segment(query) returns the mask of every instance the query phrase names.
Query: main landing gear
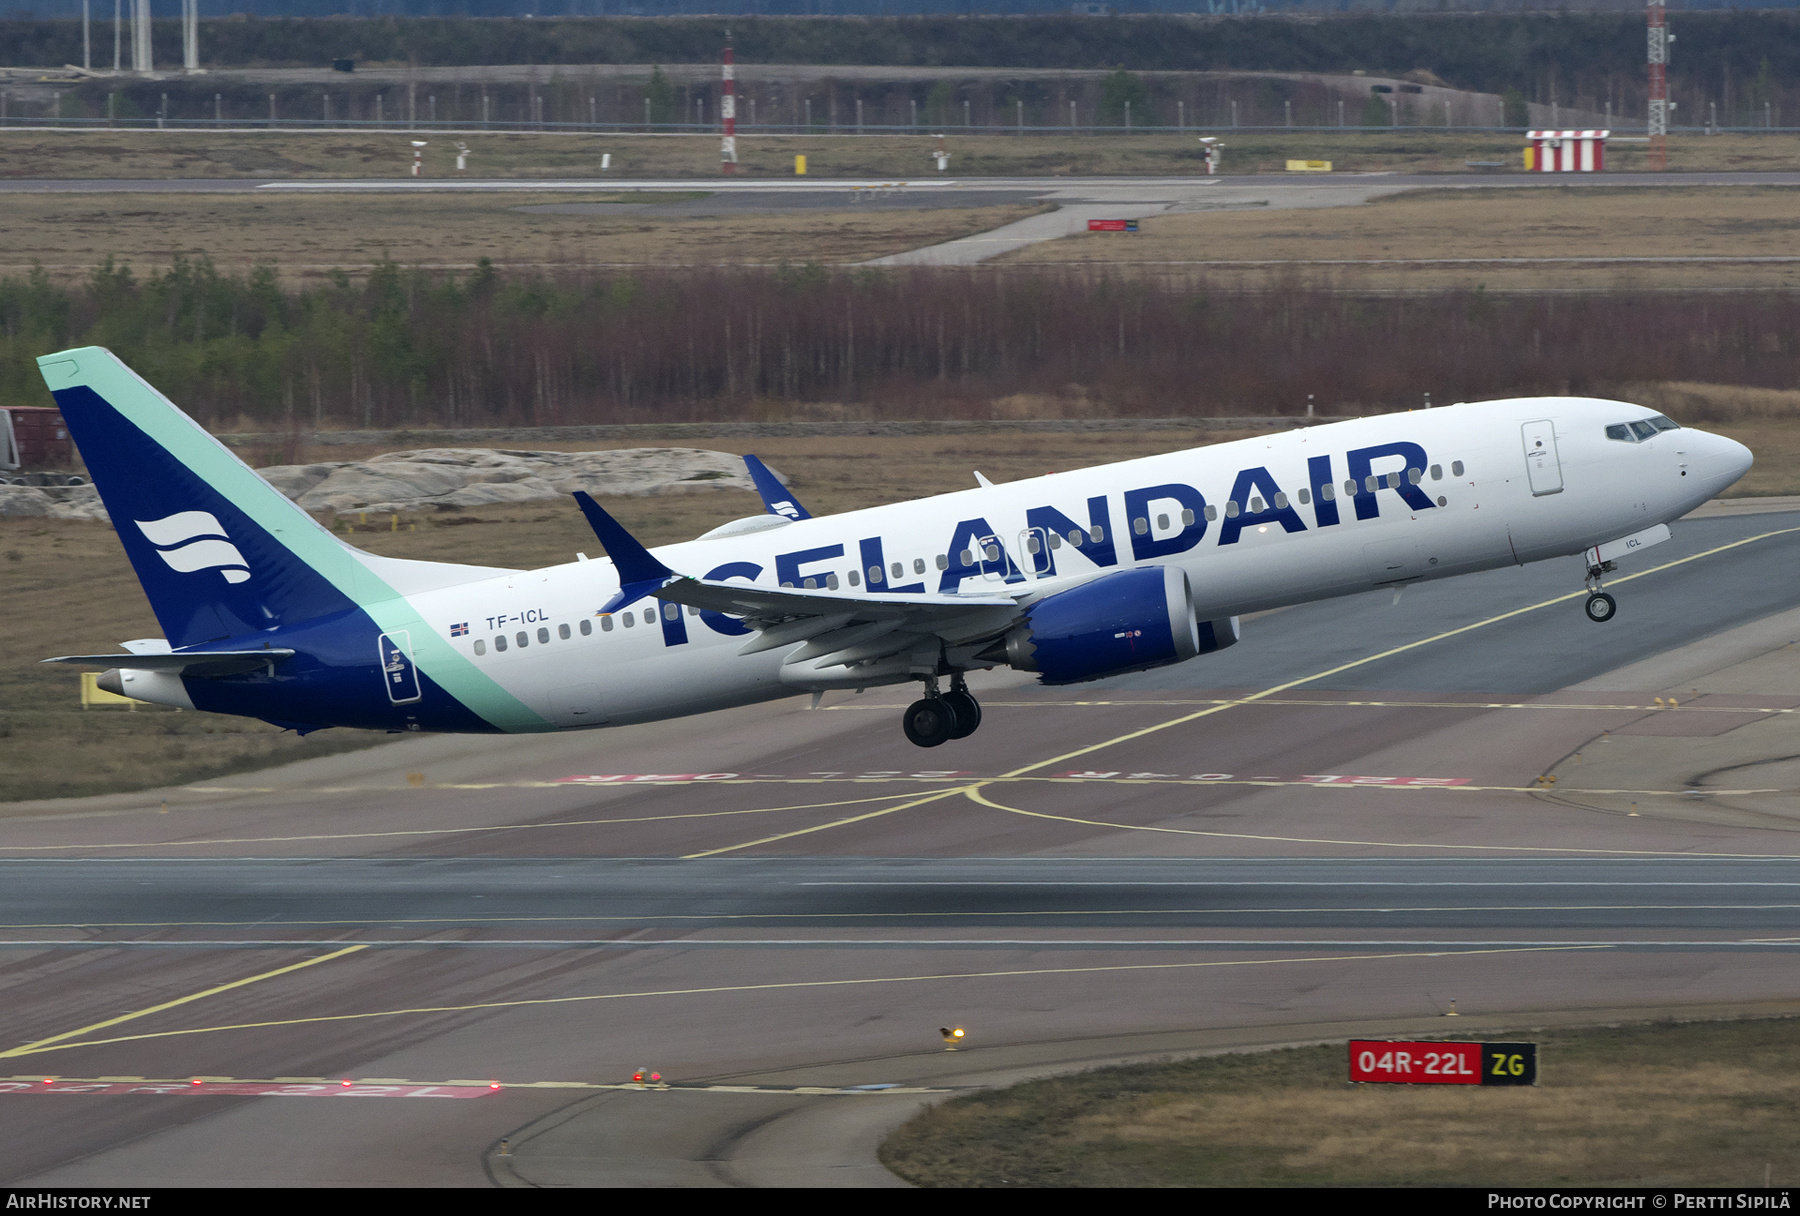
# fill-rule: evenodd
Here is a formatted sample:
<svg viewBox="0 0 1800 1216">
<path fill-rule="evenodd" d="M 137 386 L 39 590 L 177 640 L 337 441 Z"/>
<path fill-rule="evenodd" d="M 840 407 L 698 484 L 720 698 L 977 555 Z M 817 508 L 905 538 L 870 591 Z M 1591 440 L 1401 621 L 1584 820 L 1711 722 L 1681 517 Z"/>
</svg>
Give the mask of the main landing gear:
<svg viewBox="0 0 1800 1216">
<path fill-rule="evenodd" d="M 967 688 L 961 672 L 952 675 L 952 685 L 949 693 L 940 693 L 936 676 L 928 677 L 924 680 L 926 696 L 908 707 L 903 717 L 903 730 L 909 740 L 919 747 L 935 747 L 951 739 L 966 738 L 980 726 L 982 713 L 979 703 Z"/>
<path fill-rule="evenodd" d="M 1584 606 L 1587 618 L 1597 624 L 1611 620 L 1617 612 L 1617 603 L 1613 596 L 1601 590 L 1601 576 L 1617 567 L 1610 561 L 1598 566 L 1589 565 L 1586 572 L 1586 584 L 1589 594 Z"/>
</svg>

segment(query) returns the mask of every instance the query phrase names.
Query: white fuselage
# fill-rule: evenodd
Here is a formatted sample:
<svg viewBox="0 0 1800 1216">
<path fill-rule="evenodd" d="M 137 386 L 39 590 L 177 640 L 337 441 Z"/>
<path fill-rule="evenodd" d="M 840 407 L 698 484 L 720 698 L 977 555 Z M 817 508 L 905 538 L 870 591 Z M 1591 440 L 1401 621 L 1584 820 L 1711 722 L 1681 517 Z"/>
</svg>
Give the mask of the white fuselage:
<svg viewBox="0 0 1800 1216">
<path fill-rule="evenodd" d="M 815 519 L 774 524 L 659 548 L 655 556 L 678 573 L 707 578 L 890 592 L 1054 591 L 1111 570 L 1174 562 L 1185 568 L 1201 620 L 1569 554 L 1679 518 L 1738 479 L 1751 463 L 1747 449 L 1729 439 L 1690 429 L 1665 431 L 1641 442 L 1608 439 L 1605 427 L 1655 416 L 1643 407 L 1584 398 L 1532 398 L 1472 404 L 1340 422 Z M 606 620 L 597 613 L 619 587 L 611 560 L 581 561 L 410 596 L 420 619 L 555 728 L 580 728 L 673 717 L 793 694 L 798 688 L 782 679 L 785 648 L 740 656 L 747 639 L 731 618 L 641 600 Z"/>
</svg>

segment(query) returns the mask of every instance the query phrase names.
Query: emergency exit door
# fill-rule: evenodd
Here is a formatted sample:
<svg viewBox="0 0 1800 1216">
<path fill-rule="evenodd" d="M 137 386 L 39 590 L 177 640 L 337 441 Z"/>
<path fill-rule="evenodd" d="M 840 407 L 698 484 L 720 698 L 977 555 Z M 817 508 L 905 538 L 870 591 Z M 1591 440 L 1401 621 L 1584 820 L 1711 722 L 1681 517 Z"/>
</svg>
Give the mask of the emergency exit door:
<svg viewBox="0 0 1800 1216">
<path fill-rule="evenodd" d="M 1561 466 L 1556 446 L 1553 422 L 1548 419 L 1524 423 L 1522 427 L 1522 438 L 1532 496 L 1542 496 L 1560 492 L 1564 489 Z"/>
</svg>

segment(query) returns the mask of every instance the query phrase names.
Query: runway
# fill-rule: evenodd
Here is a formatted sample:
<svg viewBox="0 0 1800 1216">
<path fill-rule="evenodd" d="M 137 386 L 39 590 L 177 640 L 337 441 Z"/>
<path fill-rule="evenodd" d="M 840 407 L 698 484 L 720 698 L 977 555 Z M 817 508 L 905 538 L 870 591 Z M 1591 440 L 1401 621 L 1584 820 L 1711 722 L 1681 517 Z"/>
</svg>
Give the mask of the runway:
<svg viewBox="0 0 1800 1216">
<path fill-rule="evenodd" d="M 1182 667 L 1073 688 L 1041 689 L 1010 673 L 980 685 L 987 721 L 974 738 L 922 753 L 899 738 L 901 690 L 806 700 L 603 733 L 511 739 L 426 738 L 176 790 L 34 807 L 0 821 L 0 985 L 8 1009 L 0 1113 L 8 1185 L 892 1185 L 872 1156 L 883 1129 L 945 1092 L 1063 1067 L 1246 1044 L 1800 1005 L 1800 798 L 1783 777 L 1764 784 L 1757 814 L 1722 811 L 1742 790 L 1687 780 L 1722 749 L 1791 756 L 1800 712 L 1800 512 L 1692 518 L 1612 577 L 1620 614 L 1603 627 L 1582 618 L 1575 564 L 1555 562 L 1252 617 L 1238 647 Z M 1600 793 L 1581 765 L 1643 743 L 1653 759 L 1613 767 Z M 939 1027 L 966 1027 L 965 1050 L 944 1052 Z M 637 1089 L 640 1067 L 674 1087 Z"/>
</svg>

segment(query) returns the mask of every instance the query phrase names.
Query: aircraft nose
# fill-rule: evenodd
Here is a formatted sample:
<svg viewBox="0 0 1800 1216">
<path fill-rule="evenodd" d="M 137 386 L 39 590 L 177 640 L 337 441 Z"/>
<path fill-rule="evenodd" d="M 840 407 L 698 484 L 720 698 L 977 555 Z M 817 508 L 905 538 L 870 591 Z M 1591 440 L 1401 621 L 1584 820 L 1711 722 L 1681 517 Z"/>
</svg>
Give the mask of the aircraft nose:
<svg viewBox="0 0 1800 1216">
<path fill-rule="evenodd" d="M 1704 437 L 1698 455 L 1701 475 L 1716 487 L 1711 493 L 1716 493 L 1739 481 L 1752 467 L 1754 460 L 1753 452 L 1745 445 L 1727 437 L 1703 431 Z"/>
</svg>

